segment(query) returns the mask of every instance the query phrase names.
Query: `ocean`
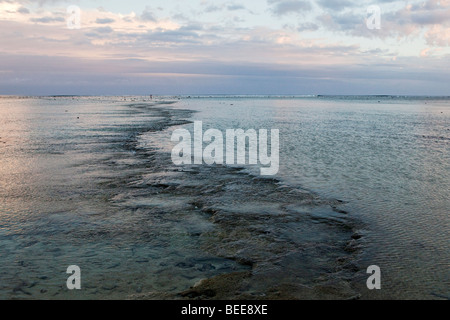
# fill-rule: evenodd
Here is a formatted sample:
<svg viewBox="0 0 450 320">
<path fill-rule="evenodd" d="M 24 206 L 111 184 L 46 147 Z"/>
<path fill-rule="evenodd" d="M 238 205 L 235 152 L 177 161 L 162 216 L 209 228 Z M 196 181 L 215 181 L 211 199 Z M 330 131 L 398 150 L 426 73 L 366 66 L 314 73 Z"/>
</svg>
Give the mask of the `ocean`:
<svg viewBox="0 0 450 320">
<path fill-rule="evenodd" d="M 450 133 L 450 97 L 360 96 L 220 96 L 84 97 L 0 97 L 0 299 L 176 299 L 180 298 L 239 299 L 450 299 L 449 281 Z M 172 133 L 181 127 L 193 132 L 193 121 L 202 121 L 204 129 L 278 129 L 280 138 L 279 171 L 274 177 L 261 176 L 257 165 L 176 165 L 171 161 Z M 74 264 L 80 267 L 82 290 L 68 290 L 66 269 Z M 367 290 L 368 266 L 380 266 L 382 290 Z"/>
</svg>

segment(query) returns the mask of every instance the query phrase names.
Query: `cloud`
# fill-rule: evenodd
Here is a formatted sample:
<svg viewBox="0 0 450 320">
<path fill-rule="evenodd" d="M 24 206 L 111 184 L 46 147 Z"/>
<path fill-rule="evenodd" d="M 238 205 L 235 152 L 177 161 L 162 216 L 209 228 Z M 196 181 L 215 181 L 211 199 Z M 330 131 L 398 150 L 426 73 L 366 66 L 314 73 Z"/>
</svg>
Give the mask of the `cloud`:
<svg viewBox="0 0 450 320">
<path fill-rule="evenodd" d="M 112 33 L 114 31 L 111 27 L 107 26 L 106 27 L 102 27 L 94 29 L 95 32 L 103 34 L 108 33 Z"/>
<path fill-rule="evenodd" d="M 416 6 L 408 7 L 404 10 L 399 12 L 399 16 L 401 13 L 406 20 L 406 21 L 422 25 L 447 23 L 450 22 L 450 5 L 444 6 L 439 3 L 441 2 L 429 1 L 422 6 Z"/>
<path fill-rule="evenodd" d="M 110 24 L 115 22 L 115 20 L 110 18 L 97 18 L 95 22 L 98 24 Z"/>
<path fill-rule="evenodd" d="M 297 14 L 306 12 L 312 10 L 312 6 L 311 5 L 308 1 L 290 0 L 268 0 L 268 3 L 273 5 L 272 10 L 273 13 L 278 16 L 282 16 L 288 14 L 295 13 Z"/>
<path fill-rule="evenodd" d="M 141 19 L 144 21 L 158 22 L 157 21 L 157 20 L 153 13 L 149 7 L 147 7 L 143 12 L 141 15 Z"/>
<path fill-rule="evenodd" d="M 16 11 L 22 14 L 28 14 L 30 13 L 29 9 L 28 9 L 25 7 L 21 7 Z"/>
<path fill-rule="evenodd" d="M 44 17 L 40 18 L 31 18 L 30 21 L 37 23 L 46 23 L 61 22 L 65 22 L 66 20 L 64 18 L 60 17 Z"/>
<path fill-rule="evenodd" d="M 428 58 L 434 55 L 438 54 L 444 49 L 440 48 L 426 48 L 420 52 L 420 57 L 424 58 Z"/>
<path fill-rule="evenodd" d="M 221 7 L 213 5 L 211 5 L 205 8 L 205 12 L 208 13 L 214 12 L 221 11 Z"/>
<path fill-rule="evenodd" d="M 232 3 L 209 5 L 206 4 L 208 3 L 204 3 L 204 5 L 207 5 L 204 10 L 205 14 L 206 13 L 220 12 L 225 10 L 232 11 L 245 10 L 246 8 L 244 5 L 240 4 Z"/>
<path fill-rule="evenodd" d="M 175 43 L 187 43 L 185 42 L 194 43 L 199 43 L 198 39 L 201 37 L 197 33 L 187 29 L 180 28 L 176 30 L 161 30 L 151 31 L 141 37 L 142 40 L 146 40 L 152 42 Z"/>
<path fill-rule="evenodd" d="M 245 6 L 238 4 L 230 4 L 232 5 L 228 5 L 227 8 L 230 11 L 242 10 L 245 9 Z"/>
<path fill-rule="evenodd" d="M 429 45 L 448 46 L 448 34 L 450 26 L 450 1 L 446 0 L 433 0 L 421 1 L 414 4 L 404 4 L 399 7 L 399 2 L 391 0 L 385 0 L 384 3 L 398 4 L 393 7 L 381 7 L 382 11 L 381 18 L 381 30 L 369 30 L 366 26 L 366 7 L 357 5 L 351 10 L 342 10 L 346 1 L 331 2 L 319 0 L 318 3 L 330 10 L 327 10 L 317 17 L 318 22 L 327 29 L 336 33 L 342 33 L 351 36 L 386 39 L 389 38 L 404 39 L 408 37 L 423 38 Z"/>
<path fill-rule="evenodd" d="M 297 29 L 299 32 L 308 31 L 315 31 L 319 29 L 319 26 L 317 24 L 313 23 L 301 23 L 297 28 Z"/>
<path fill-rule="evenodd" d="M 228 1 L 204 2 L 200 5 L 186 2 L 172 2 L 161 10 L 148 7 L 135 10 L 132 4 L 114 12 L 105 3 L 105 8 L 82 8 L 81 30 L 68 30 L 65 23 L 67 1 L 48 2 L 24 1 L 0 1 L 0 42 L 9 44 L 0 48 L 0 93 L 17 90 L 58 90 L 65 92 L 72 90 L 95 94 L 124 92 L 132 94 L 147 90 L 177 93 L 193 91 L 261 93 L 299 92 L 343 93 L 400 90 L 422 93 L 444 91 L 444 85 L 450 81 L 448 71 L 441 66 L 449 65 L 450 23 L 448 19 L 449 1 L 413 1 L 407 6 L 403 1 L 379 0 L 382 10 L 382 30 L 369 30 L 365 24 L 367 4 L 373 1 L 353 2 L 353 7 L 346 1 L 305 1 L 271 0 L 260 2 L 261 6 L 250 11 L 237 3 Z"/>
<path fill-rule="evenodd" d="M 441 63 L 449 63 L 449 57 L 444 61 L 427 56 L 428 65 L 424 67 L 418 58 L 380 64 L 370 64 L 322 65 L 308 64 L 295 66 L 266 63 L 244 63 L 235 61 L 225 62 L 212 59 L 200 61 L 148 61 L 144 59 L 119 58 L 114 56 L 114 64 L 107 60 L 70 58 L 29 55 L 10 55 L 0 54 L 0 70 L 7 70 L 11 66 L 15 66 L 14 75 L 0 78 L 0 93 L 31 94 L 146 94 L 150 91 L 165 94 L 190 94 L 194 92 L 200 94 L 216 93 L 259 94 L 291 94 L 295 93 L 336 94 L 415 94 L 419 92 L 425 94 L 438 94 L 443 91 L 450 80 L 450 75 L 441 68 Z"/>
<path fill-rule="evenodd" d="M 347 0 L 335 0 L 331 1 L 327 0 L 318 0 L 317 2 L 321 7 L 335 11 L 340 11 L 346 8 L 351 7 L 355 7 L 355 2 L 354 2 Z"/>
<path fill-rule="evenodd" d="M 425 35 L 426 43 L 432 46 L 449 47 L 450 45 L 450 27 L 448 26 L 434 25 L 426 31 Z"/>
</svg>

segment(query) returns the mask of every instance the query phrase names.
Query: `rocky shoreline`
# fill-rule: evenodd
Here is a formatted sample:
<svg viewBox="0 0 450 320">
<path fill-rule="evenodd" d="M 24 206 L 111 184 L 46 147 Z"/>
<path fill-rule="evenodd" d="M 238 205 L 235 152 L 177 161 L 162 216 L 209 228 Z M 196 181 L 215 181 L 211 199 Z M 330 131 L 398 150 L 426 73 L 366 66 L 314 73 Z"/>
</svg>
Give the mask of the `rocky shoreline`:
<svg viewBox="0 0 450 320">
<path fill-rule="evenodd" d="M 211 255 L 235 261 L 248 270 L 222 274 L 205 279 L 178 293 L 150 292 L 131 295 L 130 299 L 333 299 L 353 299 L 361 297 L 352 284 L 362 273 L 356 260 L 361 249 L 359 226 L 340 206 L 343 201 L 322 199 L 315 195 L 283 184 L 276 179 L 267 179 L 249 175 L 239 168 L 216 166 L 195 166 L 177 167 L 171 164 L 169 153 L 159 152 L 152 160 L 153 171 L 132 183 L 139 196 L 151 197 L 188 198 L 188 207 L 177 208 L 186 215 L 196 215 L 212 224 L 214 229 L 191 234 L 201 243 L 201 249 Z M 166 121 L 164 127 L 171 123 L 181 123 L 172 119 L 189 115 L 185 111 L 170 109 L 169 113 L 172 120 Z"/>
</svg>

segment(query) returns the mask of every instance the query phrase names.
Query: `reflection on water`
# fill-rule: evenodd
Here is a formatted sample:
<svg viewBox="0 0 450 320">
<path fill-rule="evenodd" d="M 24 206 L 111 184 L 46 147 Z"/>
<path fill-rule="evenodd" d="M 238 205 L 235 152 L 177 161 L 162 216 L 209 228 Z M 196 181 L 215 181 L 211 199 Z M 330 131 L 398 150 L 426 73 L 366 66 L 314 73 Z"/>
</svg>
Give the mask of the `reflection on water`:
<svg viewBox="0 0 450 320">
<path fill-rule="evenodd" d="M 148 159 L 136 154 L 136 136 L 142 132 L 160 129 L 177 122 L 169 117 L 166 111 L 154 106 L 151 110 L 138 105 L 129 106 L 114 99 L 89 99 L 79 101 L 60 99 L 4 100 L 0 109 L 3 147 L 0 157 L 1 169 L 0 249 L 2 253 L 0 298 L 54 298 L 126 297 L 132 293 L 155 291 L 170 292 L 183 290 L 202 278 L 241 269 L 235 262 L 212 256 L 198 249 L 198 244 L 185 229 L 198 222 L 188 216 L 182 223 L 151 216 L 148 212 L 139 210 L 139 204 L 132 206 L 116 206 L 113 198 L 128 190 L 127 184 L 141 173 L 148 172 Z M 65 286 L 67 265 L 77 264 L 82 268 L 83 292 L 68 292 Z M 187 271 L 176 266 L 186 260 L 194 265 Z"/>
<path fill-rule="evenodd" d="M 311 98 L 250 98 L 222 97 L 194 99 L 164 99 L 149 101 L 142 97 L 126 98 L 66 98 L 0 99 L 0 238 L 1 266 L 0 298 L 174 298 L 202 279 L 218 279 L 208 284 L 215 298 L 229 298 L 232 291 L 237 297 L 296 298 L 316 297 L 349 298 L 359 293 L 365 298 L 432 298 L 448 296 L 449 236 L 448 232 L 450 112 L 448 99 L 417 99 L 317 97 Z M 186 120 L 202 120 L 205 128 L 273 128 L 280 129 L 281 148 L 279 180 L 256 179 L 251 168 L 243 171 L 221 167 L 174 167 L 170 160 L 170 137 L 174 126 L 192 127 Z M 364 269 L 371 264 L 379 264 L 383 273 L 383 291 L 375 293 L 366 291 Z M 67 265 L 81 266 L 83 288 L 82 292 L 69 292 L 65 286 Z M 220 285 L 224 275 L 239 284 L 238 289 Z M 184 296 L 204 297 L 202 290 L 195 288 Z"/>
</svg>

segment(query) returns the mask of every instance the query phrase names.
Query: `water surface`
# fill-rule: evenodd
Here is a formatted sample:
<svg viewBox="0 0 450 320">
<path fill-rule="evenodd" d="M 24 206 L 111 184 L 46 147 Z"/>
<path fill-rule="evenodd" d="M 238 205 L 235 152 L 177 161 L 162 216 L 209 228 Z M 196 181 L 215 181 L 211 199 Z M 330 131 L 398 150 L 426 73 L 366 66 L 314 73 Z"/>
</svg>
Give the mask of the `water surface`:
<svg viewBox="0 0 450 320">
<path fill-rule="evenodd" d="M 183 297 L 228 298 L 232 294 L 242 298 L 349 298 L 359 295 L 364 298 L 448 298 L 449 235 L 448 230 L 449 184 L 450 100 L 445 98 L 365 97 L 215 97 L 159 97 L 151 102 L 146 97 L 84 97 L 0 98 L 0 235 L 1 267 L 0 298 L 175 298 L 203 279 L 218 279 L 203 286 L 209 288 L 220 285 L 210 297 L 200 290 L 189 292 Z M 170 161 L 171 133 L 180 126 L 191 129 L 193 120 L 202 120 L 205 128 L 230 129 L 280 129 L 280 173 L 273 179 L 259 179 L 256 167 L 235 168 L 200 166 L 175 167 Z M 365 287 L 365 267 L 379 264 L 383 273 L 383 290 L 370 293 Z M 70 292 L 65 288 L 66 267 L 73 264 L 81 266 L 83 290 Z M 239 284 L 231 289 L 223 281 Z"/>
</svg>

